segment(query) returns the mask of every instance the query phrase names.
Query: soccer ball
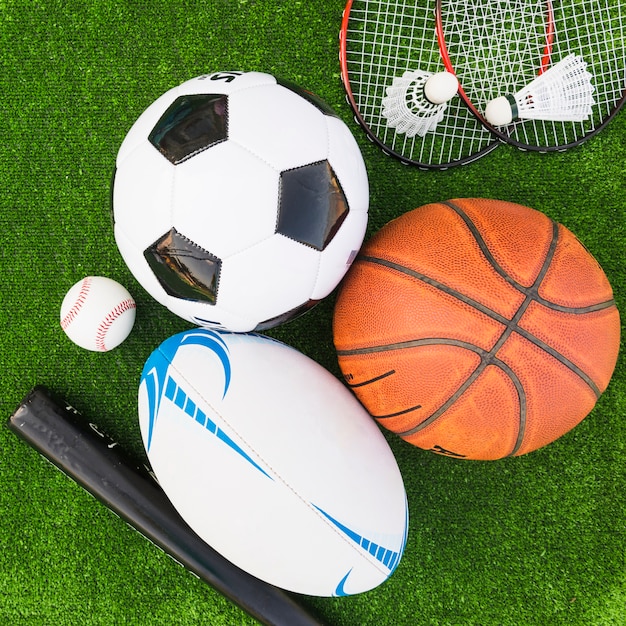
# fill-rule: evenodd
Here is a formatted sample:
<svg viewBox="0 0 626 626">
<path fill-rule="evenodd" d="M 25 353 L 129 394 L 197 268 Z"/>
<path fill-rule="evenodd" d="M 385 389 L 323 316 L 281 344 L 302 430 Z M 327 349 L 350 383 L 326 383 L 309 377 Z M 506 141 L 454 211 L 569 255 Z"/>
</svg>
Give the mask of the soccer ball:
<svg viewBox="0 0 626 626">
<path fill-rule="evenodd" d="M 181 317 L 197 325 L 239 332 L 272 328 L 308 310 L 336 287 L 355 257 L 365 235 L 369 197 L 368 180 L 360 149 L 348 128 L 318 97 L 263 72 L 222 72 L 196 77 L 160 96 L 135 122 L 119 149 L 111 194 L 115 239 L 124 260 L 137 280 L 156 300 Z"/>
</svg>

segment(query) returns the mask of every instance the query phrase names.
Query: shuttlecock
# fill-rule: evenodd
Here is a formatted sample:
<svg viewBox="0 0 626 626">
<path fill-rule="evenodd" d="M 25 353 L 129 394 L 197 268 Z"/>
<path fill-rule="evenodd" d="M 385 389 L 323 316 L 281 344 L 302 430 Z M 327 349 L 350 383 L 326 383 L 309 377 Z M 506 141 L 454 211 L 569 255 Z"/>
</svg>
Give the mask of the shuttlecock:
<svg viewBox="0 0 626 626">
<path fill-rule="evenodd" d="M 446 72 L 433 73 L 420 70 L 405 71 L 401 77 L 395 78 L 391 86 L 386 89 L 386 96 L 382 101 L 382 114 L 387 120 L 388 126 L 396 129 L 397 133 L 405 133 L 409 138 L 418 135 L 422 137 L 427 133 L 434 131 L 439 122 L 443 119 L 447 103 L 456 93 L 458 89 L 458 81 L 453 74 Z"/>
<path fill-rule="evenodd" d="M 535 79 L 514 95 L 501 96 L 489 102 L 485 110 L 485 119 L 494 126 L 501 126 L 509 124 L 515 119 L 531 119 L 551 121 L 583 121 L 591 115 L 591 108 L 595 103 L 592 95 L 594 88 L 591 82 L 592 76 L 586 69 L 587 65 L 580 55 L 570 54 Z"/>
</svg>

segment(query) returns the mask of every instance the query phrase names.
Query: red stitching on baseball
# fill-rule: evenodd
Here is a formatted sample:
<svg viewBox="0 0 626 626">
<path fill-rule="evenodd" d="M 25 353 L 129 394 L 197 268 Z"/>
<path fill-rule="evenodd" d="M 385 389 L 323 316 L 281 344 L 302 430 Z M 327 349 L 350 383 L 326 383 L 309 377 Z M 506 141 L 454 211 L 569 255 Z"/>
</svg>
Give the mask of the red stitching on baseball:
<svg viewBox="0 0 626 626">
<path fill-rule="evenodd" d="M 98 328 L 96 334 L 96 348 L 100 351 L 107 351 L 105 343 L 106 334 L 113 323 L 118 317 L 127 311 L 137 308 L 134 299 L 126 299 L 114 307 L 105 317 Z"/>
<path fill-rule="evenodd" d="M 68 312 L 61 321 L 61 326 L 64 331 L 67 328 L 75 318 L 85 302 L 91 286 L 91 277 L 85 277 L 83 280 L 76 300 Z"/>
</svg>

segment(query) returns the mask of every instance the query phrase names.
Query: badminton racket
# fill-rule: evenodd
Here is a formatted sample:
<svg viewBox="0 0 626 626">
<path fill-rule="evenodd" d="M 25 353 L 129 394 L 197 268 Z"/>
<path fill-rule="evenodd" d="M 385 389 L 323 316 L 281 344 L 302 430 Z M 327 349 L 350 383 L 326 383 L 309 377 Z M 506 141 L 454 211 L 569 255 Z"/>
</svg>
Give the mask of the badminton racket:
<svg viewBox="0 0 626 626">
<path fill-rule="evenodd" d="M 342 80 L 356 119 L 371 140 L 386 152 L 405 163 L 424 168 L 444 169 L 451 166 L 469 163 L 490 152 L 500 143 L 468 109 L 457 94 L 441 103 L 425 97 L 425 84 L 430 77 L 445 70 L 440 54 L 435 33 L 435 1 L 395 0 L 348 0 L 344 11 L 340 35 L 340 56 Z"/>
<path fill-rule="evenodd" d="M 503 3 L 484 0 L 436 0 L 436 30 L 442 58 L 447 70 L 454 73 L 462 86 L 459 94 L 487 128 L 501 140 L 523 149 L 544 151 L 563 150 L 579 144 L 601 131 L 620 109 L 626 96 L 626 47 L 625 43 L 626 9 L 620 0 L 509 0 Z M 485 114 L 490 102 L 503 96 L 511 102 L 513 113 L 511 121 L 498 122 Z M 580 90 L 585 76 L 592 87 L 591 98 Z M 584 115 L 576 116 L 582 98 L 587 98 L 588 106 Z M 547 119 L 533 119 L 539 113 Z"/>
</svg>

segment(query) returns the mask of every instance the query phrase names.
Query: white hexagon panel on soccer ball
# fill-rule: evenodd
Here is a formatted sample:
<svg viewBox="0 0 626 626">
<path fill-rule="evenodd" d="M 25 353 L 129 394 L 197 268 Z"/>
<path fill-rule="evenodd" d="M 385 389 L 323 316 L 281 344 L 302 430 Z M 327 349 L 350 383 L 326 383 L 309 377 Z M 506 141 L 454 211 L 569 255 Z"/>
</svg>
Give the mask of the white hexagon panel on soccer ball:
<svg viewBox="0 0 626 626">
<path fill-rule="evenodd" d="M 260 323 L 285 313 L 306 303 L 310 298 L 319 270 L 320 252 L 280 235 L 275 236 L 246 251 L 223 260 L 220 284 L 218 288 L 218 303 L 223 309 L 235 311 L 244 311 L 255 321 L 254 325 L 246 330 L 252 330 Z"/>
<path fill-rule="evenodd" d="M 350 267 L 357 255 L 365 235 L 368 218 L 367 213 L 350 211 L 346 219 L 332 240 L 321 255 L 319 270 L 318 276 L 311 297 L 318 300 L 327 297 L 341 280 Z"/>
<path fill-rule="evenodd" d="M 351 212 L 367 213 L 369 206 L 369 185 L 366 167 L 356 140 L 350 130 L 344 122 L 337 118 L 327 117 L 329 144 L 328 159 L 341 184 Z"/>
<path fill-rule="evenodd" d="M 279 171 L 298 167 L 325 159 L 328 151 L 328 132 L 324 114 L 307 100 L 285 87 L 276 84 L 240 91 L 229 96 L 229 137 L 266 161 Z"/>
<path fill-rule="evenodd" d="M 205 303 L 196 301 L 182 300 L 169 296 L 165 305 L 171 311 L 180 317 L 187 320 L 193 324 L 202 327 L 224 329 L 233 332 L 246 332 L 252 330 L 256 327 L 255 319 L 251 316 L 251 312 L 225 310 L 217 306 L 210 307 Z"/>
<path fill-rule="evenodd" d="M 244 250 L 273 235 L 276 222 L 279 179 L 278 173 L 261 160 L 232 141 L 228 140 L 201 152 L 176 166 L 171 198 L 172 210 L 172 225 L 181 233 L 209 252 L 221 258 Z"/>
<path fill-rule="evenodd" d="M 144 249 L 171 228 L 171 208 L 170 203 L 175 167 L 166 159 L 144 138 L 144 142 L 137 147 L 120 162 L 114 176 L 112 201 L 114 212 L 115 232 L 123 231 L 128 239 L 140 250 Z"/>
</svg>

